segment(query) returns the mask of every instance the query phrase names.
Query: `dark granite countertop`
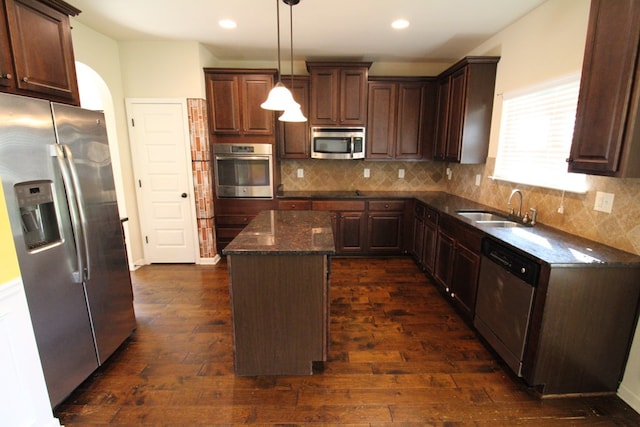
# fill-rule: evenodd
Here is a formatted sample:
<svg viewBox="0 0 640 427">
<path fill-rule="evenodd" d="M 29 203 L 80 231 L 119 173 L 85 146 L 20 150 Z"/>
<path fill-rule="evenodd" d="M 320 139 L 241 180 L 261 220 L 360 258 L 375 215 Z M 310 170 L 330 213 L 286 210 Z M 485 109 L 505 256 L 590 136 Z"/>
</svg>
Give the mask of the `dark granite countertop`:
<svg viewBox="0 0 640 427">
<path fill-rule="evenodd" d="M 539 261 L 556 267 L 563 266 L 583 266 L 588 263 L 597 266 L 627 266 L 640 269 L 640 256 L 630 253 L 538 223 L 534 227 L 527 226 L 504 228 L 477 224 L 456 213 L 460 210 L 483 210 L 507 214 L 494 208 L 450 194 L 442 192 L 365 191 L 356 196 L 355 191 L 297 192 L 282 192 L 277 198 L 286 199 L 290 198 L 329 199 L 341 198 L 358 199 L 392 198 L 415 199 L 422 202 L 441 213 L 449 215 L 482 231 L 487 235 L 525 253 Z"/>
<path fill-rule="evenodd" d="M 335 254 L 335 248 L 331 226 L 331 219 L 328 212 L 320 211 L 270 211 L 261 211 L 257 217 L 250 222 L 223 251 L 224 255 L 251 254 L 263 254 L 267 255 L 288 254 L 304 255 L 315 254 Z"/>
</svg>

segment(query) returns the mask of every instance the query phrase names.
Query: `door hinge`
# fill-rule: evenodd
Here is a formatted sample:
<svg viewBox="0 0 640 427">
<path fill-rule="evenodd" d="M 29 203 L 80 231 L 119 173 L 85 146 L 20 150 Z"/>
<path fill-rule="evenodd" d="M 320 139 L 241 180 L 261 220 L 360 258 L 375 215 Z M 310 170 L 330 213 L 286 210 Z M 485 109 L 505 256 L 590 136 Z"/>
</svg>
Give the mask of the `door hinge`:
<svg viewBox="0 0 640 427">
<path fill-rule="evenodd" d="M 140 179 L 138 180 L 139 188 L 143 187 L 142 186 L 141 181 Z"/>
<path fill-rule="evenodd" d="M 145 236 L 145 240 L 148 245 L 149 241 L 148 236 Z"/>
<path fill-rule="evenodd" d="M 135 127 L 135 123 L 134 118 L 131 118 L 131 123 L 132 127 Z"/>
</svg>

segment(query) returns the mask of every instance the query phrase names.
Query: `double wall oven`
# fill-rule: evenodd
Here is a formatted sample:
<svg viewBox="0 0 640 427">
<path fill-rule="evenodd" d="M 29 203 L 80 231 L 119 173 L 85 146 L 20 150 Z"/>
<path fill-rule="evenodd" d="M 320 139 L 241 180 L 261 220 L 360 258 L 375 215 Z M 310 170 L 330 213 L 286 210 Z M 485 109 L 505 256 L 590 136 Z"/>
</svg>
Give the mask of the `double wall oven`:
<svg viewBox="0 0 640 427">
<path fill-rule="evenodd" d="M 273 199 L 273 167 L 272 144 L 224 144 L 213 144 L 213 157 L 215 188 L 216 198 L 222 198 Z"/>
</svg>

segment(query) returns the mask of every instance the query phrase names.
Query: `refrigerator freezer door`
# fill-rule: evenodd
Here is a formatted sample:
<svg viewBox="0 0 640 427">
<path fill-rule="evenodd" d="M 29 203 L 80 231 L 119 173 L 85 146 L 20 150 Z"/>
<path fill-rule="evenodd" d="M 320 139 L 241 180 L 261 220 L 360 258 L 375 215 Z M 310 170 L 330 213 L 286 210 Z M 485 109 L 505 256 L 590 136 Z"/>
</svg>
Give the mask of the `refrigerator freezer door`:
<svg viewBox="0 0 640 427">
<path fill-rule="evenodd" d="M 77 191 L 87 248 L 87 259 L 85 287 L 90 314 L 92 321 L 99 361 L 103 363 L 122 343 L 131 333 L 135 327 L 132 288 L 116 198 L 111 161 L 103 114 L 67 105 L 53 103 L 52 107 L 58 142 L 68 150 Z"/>
<path fill-rule="evenodd" d="M 51 114 L 50 104 L 45 101 L 0 93 L 0 175 L 4 189 L 11 226 L 39 353 L 52 406 L 57 405 L 96 369 L 98 365 L 83 285 L 73 281 L 73 272 L 78 268 L 65 191 L 55 152 L 55 137 Z M 33 195 L 42 194 L 44 187 L 50 188 L 56 225 L 42 221 L 42 215 L 51 216 L 46 200 L 19 201 L 18 193 L 22 191 Z M 37 227 L 39 222 L 48 227 L 57 227 L 56 232 L 45 238 L 42 247 L 34 246 L 32 236 L 26 236 L 24 232 Z M 35 225 L 24 215 L 30 205 L 41 207 L 33 217 Z"/>
</svg>

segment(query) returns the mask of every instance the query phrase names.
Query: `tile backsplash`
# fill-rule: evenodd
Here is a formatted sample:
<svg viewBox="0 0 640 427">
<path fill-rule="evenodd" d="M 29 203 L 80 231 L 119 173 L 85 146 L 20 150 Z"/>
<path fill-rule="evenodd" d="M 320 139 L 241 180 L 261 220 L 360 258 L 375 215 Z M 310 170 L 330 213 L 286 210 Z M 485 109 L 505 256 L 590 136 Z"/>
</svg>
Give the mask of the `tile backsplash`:
<svg viewBox="0 0 640 427">
<path fill-rule="evenodd" d="M 523 194 L 523 212 L 531 208 L 537 208 L 539 222 L 563 231 L 588 238 L 626 251 L 640 255 L 640 179 L 624 179 L 588 176 L 589 191 L 585 194 L 564 193 L 560 191 L 510 183 L 490 179 L 496 159 L 490 158 L 485 165 L 463 165 L 438 162 L 392 162 L 321 160 L 284 160 L 280 162 L 281 182 L 285 191 L 379 190 L 388 191 L 445 191 L 492 207 L 503 212 L 508 209 L 506 203 L 512 189 L 519 188 Z M 593 210 L 597 191 L 613 193 L 615 197 L 611 214 Z M 404 169 L 405 179 L 398 178 L 398 169 Z M 364 168 L 370 169 L 370 178 L 364 178 Z M 304 178 L 297 178 L 297 170 L 303 169 Z M 451 168 L 452 176 L 447 180 L 446 168 Z M 480 185 L 476 186 L 476 175 L 480 175 Z M 558 209 L 563 204 L 564 213 L 558 213 Z"/>
</svg>

